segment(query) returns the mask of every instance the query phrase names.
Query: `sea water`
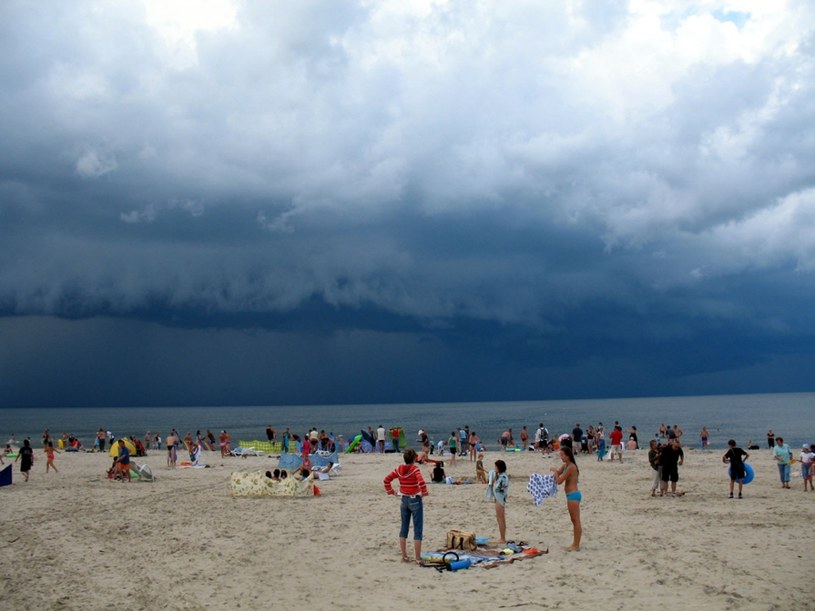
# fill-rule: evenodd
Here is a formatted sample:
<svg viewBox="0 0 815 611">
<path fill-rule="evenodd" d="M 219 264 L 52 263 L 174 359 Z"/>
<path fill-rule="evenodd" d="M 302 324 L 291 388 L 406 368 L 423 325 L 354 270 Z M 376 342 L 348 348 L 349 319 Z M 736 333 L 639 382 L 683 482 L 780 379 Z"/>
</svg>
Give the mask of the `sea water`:
<svg viewBox="0 0 815 611">
<path fill-rule="evenodd" d="M 539 423 L 543 422 L 553 435 L 570 432 L 577 422 L 584 428 L 603 422 L 607 430 L 617 420 L 626 432 L 630 426 L 637 426 L 641 446 L 656 434 L 661 424 L 678 425 L 684 430 L 683 445 L 698 447 L 700 430 L 704 425 L 709 429 L 711 448 L 724 448 L 731 437 L 744 447 L 752 440 L 765 448 L 768 428 L 783 436 L 792 449 L 815 440 L 815 393 L 766 394 L 588 400 L 417 404 L 276 406 L 61 408 L 0 408 L 0 440 L 4 441 L 14 434 L 19 441 L 29 436 L 37 447 L 46 428 L 54 439 L 65 433 L 76 436 L 87 446 L 92 445 L 96 430 L 103 428 L 117 436 L 136 435 L 141 438 L 147 431 L 158 432 L 165 438 L 173 427 L 181 434 L 211 431 L 217 436 L 221 430 L 228 430 L 235 444 L 239 440 L 266 439 L 265 430 L 269 424 L 280 433 L 286 428 L 301 436 L 312 427 L 350 439 L 362 429 L 399 426 L 404 427 L 409 444 L 415 440 L 419 429 L 425 429 L 434 441 L 444 440 L 458 427 L 469 426 L 490 449 L 503 431 L 511 427 L 515 440 L 519 439 L 522 426 L 526 426 L 531 440 Z"/>
</svg>

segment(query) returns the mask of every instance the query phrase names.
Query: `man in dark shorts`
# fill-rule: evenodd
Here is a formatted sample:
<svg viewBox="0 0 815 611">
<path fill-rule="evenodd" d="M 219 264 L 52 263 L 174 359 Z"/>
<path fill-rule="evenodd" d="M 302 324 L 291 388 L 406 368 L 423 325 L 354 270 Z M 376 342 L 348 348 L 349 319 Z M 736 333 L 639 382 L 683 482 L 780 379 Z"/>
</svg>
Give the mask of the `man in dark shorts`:
<svg viewBox="0 0 815 611">
<path fill-rule="evenodd" d="M 684 454 L 678 439 L 673 438 L 667 445 L 663 446 L 660 453 L 660 457 L 662 469 L 662 478 L 661 493 L 663 496 L 667 494 L 668 482 L 671 481 L 671 496 L 677 496 L 676 490 L 678 478 L 678 466 L 683 464 L 684 458 Z"/>
<path fill-rule="evenodd" d="M 743 482 L 746 472 L 744 461 L 749 458 L 749 454 L 745 452 L 742 448 L 738 447 L 735 440 L 731 439 L 728 443 L 729 448 L 722 458 L 723 463 L 730 465 L 729 473 L 730 477 L 729 498 L 734 498 L 734 484 L 738 481 L 738 498 L 742 498 Z"/>
</svg>

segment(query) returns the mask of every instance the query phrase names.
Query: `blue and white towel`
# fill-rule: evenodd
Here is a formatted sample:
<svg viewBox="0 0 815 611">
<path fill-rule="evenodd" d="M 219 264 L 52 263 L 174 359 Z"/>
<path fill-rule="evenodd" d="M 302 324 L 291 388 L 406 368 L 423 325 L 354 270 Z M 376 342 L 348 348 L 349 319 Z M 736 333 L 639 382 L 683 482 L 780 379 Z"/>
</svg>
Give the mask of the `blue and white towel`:
<svg viewBox="0 0 815 611">
<path fill-rule="evenodd" d="M 548 497 L 556 495 L 557 491 L 557 485 L 555 475 L 551 474 L 542 475 L 537 473 L 532 473 L 529 480 L 527 488 L 532 496 L 533 501 L 536 506 L 540 506 L 543 501 Z"/>
</svg>

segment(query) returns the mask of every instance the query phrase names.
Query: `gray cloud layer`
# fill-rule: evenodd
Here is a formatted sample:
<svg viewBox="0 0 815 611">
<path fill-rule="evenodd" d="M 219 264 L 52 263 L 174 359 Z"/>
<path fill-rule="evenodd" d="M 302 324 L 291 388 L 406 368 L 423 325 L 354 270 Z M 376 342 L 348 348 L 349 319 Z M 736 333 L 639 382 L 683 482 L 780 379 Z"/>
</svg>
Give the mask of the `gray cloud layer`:
<svg viewBox="0 0 815 611">
<path fill-rule="evenodd" d="M 763 2 L 542 3 L 436 2 L 212 2 L 170 16 L 151 2 L 4 2 L 0 7 L 0 312 L 7 341 L 0 362 L 18 373 L 0 384 L 0 402 L 183 402 L 229 401 L 230 393 L 200 381 L 221 370 L 242 381 L 241 402 L 407 400 L 811 389 L 811 380 L 794 363 L 813 364 L 815 252 L 814 6 L 803 0 L 765 8 Z M 107 341 L 129 344 L 134 335 L 150 334 L 152 348 L 135 360 L 120 355 L 106 364 L 107 381 L 91 394 L 65 376 L 52 393 L 34 388 L 66 359 L 98 364 Z M 67 339 L 62 360 L 45 343 L 22 368 L 19 350 L 45 326 Z M 159 366 L 158 354 L 208 350 L 212 361 Z M 265 380 L 263 365 L 236 367 L 243 354 L 253 363 L 281 362 L 280 344 L 291 358 L 285 369 Z M 384 354 L 396 360 L 390 374 L 378 370 Z"/>
</svg>

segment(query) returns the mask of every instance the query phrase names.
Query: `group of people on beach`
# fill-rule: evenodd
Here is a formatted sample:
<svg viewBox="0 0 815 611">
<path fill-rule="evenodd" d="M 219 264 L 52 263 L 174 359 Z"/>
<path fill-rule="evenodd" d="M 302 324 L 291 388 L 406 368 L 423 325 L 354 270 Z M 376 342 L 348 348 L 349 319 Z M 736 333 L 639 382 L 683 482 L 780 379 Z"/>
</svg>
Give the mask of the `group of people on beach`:
<svg viewBox="0 0 815 611">
<path fill-rule="evenodd" d="M 801 464 L 800 474 L 802 478 L 804 491 L 813 490 L 813 471 L 815 471 L 815 454 L 813 450 L 815 444 L 804 443 L 797 459 L 793 456 L 793 452 L 783 438 L 774 434 L 771 428 L 767 435 L 767 442 L 777 466 L 782 488 L 790 489 L 791 466 L 797 461 Z"/>
<path fill-rule="evenodd" d="M 418 464 L 418 454 L 413 448 L 407 448 L 403 454 L 403 464 L 398 466 L 384 477 L 383 483 L 387 494 L 400 496 L 400 513 L 401 523 L 399 535 L 399 546 L 403 562 L 411 562 L 407 549 L 407 539 L 412 521 L 413 527 L 413 562 L 421 565 L 424 513 L 423 498 L 430 494 Z M 582 534 L 582 527 L 580 519 L 580 506 L 582 495 L 578 488 L 579 472 L 571 446 L 563 446 L 558 450 L 562 465 L 554 466 L 550 469 L 555 485 L 564 485 L 568 511 L 573 527 L 573 542 L 565 551 L 579 551 Z M 499 534 L 498 546 L 506 544 L 506 506 L 510 482 L 506 462 L 500 459 L 495 461 L 494 469 L 484 481 L 487 486 L 484 496 L 494 502 L 496 518 Z M 479 454 L 477 462 L 477 470 L 483 472 L 483 454 Z M 393 488 L 393 481 L 398 482 L 398 489 Z"/>
<path fill-rule="evenodd" d="M 530 445 L 525 425 L 521 430 L 521 449 L 536 449 L 545 454 L 558 450 L 562 464 L 551 469 L 557 484 L 564 484 L 568 509 L 573 528 L 573 542 L 568 551 L 579 551 L 582 532 L 579 507 L 583 496 L 578 489 L 579 470 L 575 460 L 575 453 L 596 453 L 599 460 L 622 461 L 624 449 L 635 450 L 640 448 L 636 425 L 628 428 L 628 441 L 624 444 L 623 427 L 616 421 L 608 435 L 609 449 L 606 454 L 606 439 L 604 425 L 591 426 L 584 432 L 578 422 L 570 434 L 564 434 L 554 440 L 541 422 Z M 420 429 L 421 453 L 409 448 L 403 455 L 404 463 L 389 473 L 383 481 L 387 494 L 401 496 L 399 545 L 403 561 L 410 561 L 407 551 L 407 538 L 411 521 L 413 522 L 414 560 L 420 564 L 423 529 L 423 498 L 429 494 L 418 464 L 434 463 L 431 481 L 450 481 L 444 476 L 443 461 L 429 457 L 432 451 L 426 432 Z M 685 455 L 681 441 L 684 433 L 679 425 L 662 425 L 649 443 L 648 462 L 654 473 L 651 489 L 651 496 L 681 496 L 685 493 L 677 490 L 680 466 L 684 463 Z M 509 486 L 509 479 L 505 460 L 496 460 L 488 478 L 483 465 L 483 453 L 479 452 L 476 459 L 476 480 L 487 485 L 486 495 L 494 501 L 500 544 L 506 542 L 506 516 L 505 509 Z M 747 475 L 749 454 L 731 439 L 721 461 L 729 465 L 729 498 L 743 498 L 743 488 Z M 790 466 L 795 460 L 790 449 L 780 437 L 774 436 L 770 447 L 778 467 L 783 488 L 789 488 Z M 805 490 L 813 490 L 812 477 L 815 466 L 814 444 L 804 444 L 799 458 Z M 458 432 L 452 432 L 446 443 L 454 466 L 454 456 L 461 456 Z M 509 451 L 515 445 L 512 429 L 508 427 L 499 440 L 500 451 Z M 708 449 L 710 436 L 707 427 L 702 427 L 700 434 L 702 450 Z M 470 444 L 468 453 L 474 458 L 474 445 Z M 393 488 L 393 481 L 399 481 L 398 491 Z"/>
</svg>

